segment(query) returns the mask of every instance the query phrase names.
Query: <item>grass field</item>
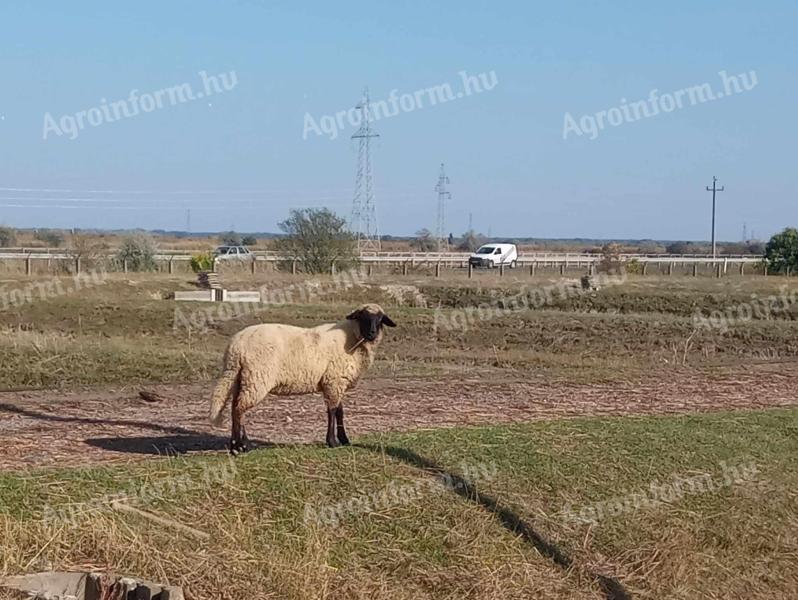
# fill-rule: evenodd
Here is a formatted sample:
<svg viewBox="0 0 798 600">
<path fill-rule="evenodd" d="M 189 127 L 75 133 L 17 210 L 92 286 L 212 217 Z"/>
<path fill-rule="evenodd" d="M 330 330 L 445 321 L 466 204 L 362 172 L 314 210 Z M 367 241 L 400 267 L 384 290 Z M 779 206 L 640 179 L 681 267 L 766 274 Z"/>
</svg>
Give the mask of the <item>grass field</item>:
<svg viewBox="0 0 798 600">
<path fill-rule="evenodd" d="M 285 275 L 227 280 L 231 289 L 256 289 L 265 286 L 279 303 L 267 304 L 236 319 L 215 311 L 233 308 L 213 304 L 210 322 L 203 315 L 210 307 L 201 303 L 176 303 L 167 299 L 175 290 L 193 288 L 187 277 L 109 275 L 103 283 L 75 292 L 10 306 L 0 312 L 0 347 L 6 359 L 0 365 L 0 377 L 7 387 L 35 387 L 82 384 L 204 380 L 214 376 L 227 338 L 243 326 L 262 321 L 277 321 L 307 326 L 340 318 L 366 298 L 383 304 L 401 322 L 382 350 L 376 369 L 396 374 L 439 375 L 454 367 L 502 369 L 518 373 L 529 371 L 587 381 L 625 378 L 675 366 L 704 368 L 750 361 L 790 359 L 798 355 L 798 305 L 789 301 L 797 287 L 785 278 L 731 278 L 722 280 L 681 278 L 634 278 L 592 293 L 561 297 L 557 292 L 557 279 L 520 277 L 505 280 L 486 274 L 472 280 L 438 280 L 422 276 L 403 278 L 384 275 L 344 290 L 323 277 L 312 280 L 317 286 L 313 303 L 300 303 L 306 280 Z M 709 316 L 715 311 L 736 315 L 738 307 L 767 298 L 778 305 L 787 297 L 787 309 L 755 313 L 751 320 L 731 321 L 726 329 L 695 328 L 694 311 Z M 461 328 L 465 311 L 481 306 L 501 307 L 520 292 L 533 293 L 554 289 L 548 300 L 535 309 L 501 311 L 498 316 L 471 319 Z M 31 285 L 24 277 L 3 281 L 5 290 Z M 284 303 L 287 290 L 294 303 Z M 427 307 L 413 306 L 421 300 Z"/>
<path fill-rule="evenodd" d="M 8 469 L 0 475 L 0 575 L 54 568 L 108 568 L 185 586 L 192 598 L 789 598 L 798 597 L 798 499 L 798 408 L 789 404 L 798 348 L 798 314 L 790 298 L 797 286 L 786 278 L 696 278 L 634 277 L 595 292 L 552 294 L 544 304 L 516 310 L 511 298 L 561 286 L 558 277 L 479 273 L 472 281 L 449 273 L 440 280 L 421 270 L 406 277 L 383 273 L 345 290 L 324 277 L 312 280 L 282 274 L 225 276 L 230 289 L 265 289 L 291 302 L 265 305 L 241 315 L 201 312 L 219 307 L 170 301 L 174 290 L 193 288 L 188 276 L 117 274 L 84 289 L 6 306 L 0 313 L 0 380 L 7 391 L 0 400 L 0 434 L 26 444 L 0 448 L 0 459 L 37 455 L 35 436 L 74 432 L 77 447 L 114 433 L 123 442 L 133 422 L 140 428 L 179 411 L 185 395 L 165 406 L 140 406 L 132 399 L 141 385 L 189 386 L 193 411 L 203 405 L 229 335 L 246 325 L 264 320 L 306 325 L 339 319 L 362 301 L 379 301 L 400 326 L 388 333 L 368 380 L 381 382 L 370 397 L 359 396 L 349 417 L 375 419 L 352 447 L 334 450 L 296 441 L 263 448 L 230 463 L 222 452 L 150 460 L 121 453 L 124 464 Z M 657 382 L 685 392 L 661 401 L 679 415 L 574 418 L 474 427 L 465 424 L 520 420 L 526 414 L 590 415 L 599 395 L 618 397 L 597 414 L 656 412 Z M 690 393 L 705 397 L 730 398 L 738 373 L 746 374 L 733 406 L 768 406 L 769 395 L 780 395 L 775 409 L 691 414 Z M 406 395 L 401 428 L 386 427 L 376 399 Z M 301 421 L 315 440 L 316 412 L 301 404 L 292 426 Z M 0 283 L 3 292 L 30 285 L 30 279 L 10 276 Z M 695 314 L 724 316 L 718 326 L 696 327 Z M 175 430 L 192 435 L 201 428 L 192 413 Z M 461 384 L 500 390 L 479 399 Z M 83 398 L 95 413 L 78 414 Z M 289 420 L 290 407 L 281 404 L 279 418 Z M 467 395 L 470 411 L 457 412 Z M 497 411 L 518 411 L 511 420 Z"/>
<path fill-rule="evenodd" d="M 370 436 L 352 448 L 331 452 L 315 445 L 257 450 L 229 466 L 223 457 L 176 459 L 112 467 L 0 475 L 0 529 L 3 533 L 2 567 L 5 573 L 51 565 L 109 567 L 184 585 L 195 598 L 605 598 L 790 598 L 798 594 L 798 522 L 798 411 L 788 410 L 696 416 L 569 420 L 523 425 Z M 637 492 L 655 498 L 649 490 L 704 475 L 715 485 L 659 494 L 662 504 L 621 510 L 615 501 Z M 190 532 L 109 507 L 109 494 L 121 494 L 132 506 L 196 531 Z M 41 520 L 47 509 L 55 514 L 46 526 Z M 739 466 L 737 482 L 726 474 Z M 470 472 L 469 486 L 456 478 Z M 579 514 L 594 518 L 593 523 L 580 521 Z"/>
</svg>

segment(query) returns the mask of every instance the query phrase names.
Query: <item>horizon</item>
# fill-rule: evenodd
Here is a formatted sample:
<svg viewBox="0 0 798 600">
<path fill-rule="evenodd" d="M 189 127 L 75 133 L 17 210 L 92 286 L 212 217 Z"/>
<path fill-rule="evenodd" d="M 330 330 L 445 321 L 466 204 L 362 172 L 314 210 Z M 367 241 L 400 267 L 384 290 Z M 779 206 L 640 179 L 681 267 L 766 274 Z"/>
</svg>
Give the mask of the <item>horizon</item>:
<svg viewBox="0 0 798 600">
<path fill-rule="evenodd" d="M 285 236 L 285 233 L 266 231 L 231 230 L 226 229 L 217 231 L 193 231 L 161 229 L 129 228 L 108 229 L 98 228 L 71 228 L 67 229 L 39 227 L 29 227 L 25 228 L 13 228 L 18 232 L 52 231 L 66 233 L 81 233 L 122 235 L 132 233 L 143 233 L 155 236 L 170 236 L 192 238 L 201 238 L 220 237 L 226 234 L 234 234 L 242 236 L 250 236 L 263 239 L 270 239 Z M 539 237 L 494 235 L 489 238 L 484 232 L 474 231 L 473 233 L 484 238 L 484 244 L 516 241 L 522 243 L 547 242 L 600 243 L 626 243 L 631 244 L 654 243 L 664 244 L 671 243 L 682 243 L 702 245 L 711 245 L 711 240 L 689 239 L 643 238 L 604 238 L 582 237 L 553 238 Z M 717 239 L 717 244 L 730 245 L 745 243 L 752 244 L 764 244 L 767 240 L 756 238 L 751 238 L 745 241 Z M 417 239 L 418 235 L 405 235 L 385 234 L 381 237 L 388 241 L 410 241 Z M 462 239 L 462 235 L 452 234 L 455 239 Z M 0 223 L 0 228 L 7 225 Z"/>
<path fill-rule="evenodd" d="M 698 241 L 710 238 L 711 195 L 705 189 L 716 175 L 724 189 L 718 196 L 717 239 L 732 242 L 756 235 L 760 240 L 797 223 L 795 192 L 798 186 L 790 144 L 798 127 L 789 116 L 797 85 L 798 41 L 791 30 L 798 8 L 785 0 L 770 3 L 766 12 L 740 1 L 718 5 L 703 1 L 684 8 L 625 5 L 536 6 L 514 1 L 498 11 L 472 2 L 453 11 L 442 5 L 373 6 L 368 15 L 318 3 L 302 6 L 242 1 L 227 5 L 208 0 L 107 8 L 95 0 L 75 6 L 52 3 L 0 7 L 0 15 L 9 26 L 0 63 L 6 78 L 0 101 L 0 224 L 19 228 L 274 231 L 292 208 L 325 206 L 348 219 L 355 187 L 357 114 L 351 110 L 369 87 L 376 133 L 372 153 L 379 231 L 404 238 L 423 228 L 435 231 L 438 169 L 443 162 L 450 180 L 445 230 L 460 236 L 473 218 L 474 230 L 501 238 Z M 725 35 L 707 36 L 707 23 Z"/>
</svg>

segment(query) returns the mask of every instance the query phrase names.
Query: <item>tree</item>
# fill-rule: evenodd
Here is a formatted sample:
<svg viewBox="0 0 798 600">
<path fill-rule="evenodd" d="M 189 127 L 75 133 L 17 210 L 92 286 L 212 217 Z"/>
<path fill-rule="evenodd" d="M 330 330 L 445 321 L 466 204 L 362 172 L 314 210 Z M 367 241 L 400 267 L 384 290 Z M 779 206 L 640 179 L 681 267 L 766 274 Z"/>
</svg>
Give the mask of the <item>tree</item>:
<svg viewBox="0 0 798 600">
<path fill-rule="evenodd" d="M 141 233 L 137 233 L 123 239 L 117 254 L 117 260 L 120 264 L 127 260 L 128 269 L 132 271 L 151 271 L 156 269 L 155 255 L 157 251 L 157 247 L 153 238 L 148 235 Z"/>
<path fill-rule="evenodd" d="M 711 246 L 697 242 L 682 241 L 670 242 L 665 247 L 665 252 L 669 254 L 711 254 Z"/>
<path fill-rule="evenodd" d="M 760 255 L 764 254 L 765 245 L 761 242 L 754 240 L 750 240 L 741 242 L 725 243 L 721 245 L 721 254 L 745 254 Z"/>
<path fill-rule="evenodd" d="M 473 229 L 464 233 L 458 247 L 458 249 L 462 251 L 473 252 L 484 243 L 485 237 L 481 234 L 476 233 Z"/>
<path fill-rule="evenodd" d="M 601 272 L 610 274 L 614 273 L 621 274 L 625 268 L 621 260 L 621 255 L 623 251 L 623 247 L 619 244 L 615 242 L 609 242 L 602 247 L 601 252 L 603 256 L 598 265 L 598 271 Z"/>
<path fill-rule="evenodd" d="M 770 239 L 765 248 L 765 259 L 768 265 L 770 271 L 779 273 L 786 272 L 788 268 L 794 272 L 798 269 L 798 229 L 794 228 L 786 228 L 781 232 L 776 234 Z"/>
<path fill-rule="evenodd" d="M 253 246 L 257 244 L 257 238 L 252 235 L 248 235 L 241 238 L 241 244 L 239 245 L 248 246 Z"/>
<path fill-rule="evenodd" d="M 220 234 L 219 240 L 222 245 L 233 246 L 238 246 L 242 245 L 241 236 L 237 233 L 233 231 L 231 231 L 224 233 Z"/>
<path fill-rule="evenodd" d="M 421 252 L 429 252 L 436 251 L 438 247 L 438 241 L 428 229 L 424 228 L 416 232 L 416 238 L 411 241 L 411 246 Z"/>
<path fill-rule="evenodd" d="M 292 259 L 298 260 L 303 271 L 307 273 L 329 273 L 334 262 L 336 269 L 343 271 L 351 269 L 357 262 L 357 254 L 355 238 L 347 229 L 345 220 L 326 208 L 319 209 L 294 209 L 290 211 L 288 219 L 278 224 L 286 236 L 276 240 L 275 246 L 278 250 Z"/>
<path fill-rule="evenodd" d="M 16 231 L 9 227 L 4 226 L 0 226 L 0 247 L 9 247 L 13 246 L 16 242 Z"/>
<path fill-rule="evenodd" d="M 64 242 L 64 237 L 61 231 L 49 229 L 45 229 L 43 230 L 37 230 L 34 234 L 34 239 L 43 242 L 48 247 L 60 247 Z"/>
<path fill-rule="evenodd" d="M 70 235 L 68 246 L 69 253 L 72 257 L 84 260 L 94 260 L 99 258 L 108 248 L 107 244 L 97 240 L 97 238 L 90 233 L 76 231 Z"/>
</svg>

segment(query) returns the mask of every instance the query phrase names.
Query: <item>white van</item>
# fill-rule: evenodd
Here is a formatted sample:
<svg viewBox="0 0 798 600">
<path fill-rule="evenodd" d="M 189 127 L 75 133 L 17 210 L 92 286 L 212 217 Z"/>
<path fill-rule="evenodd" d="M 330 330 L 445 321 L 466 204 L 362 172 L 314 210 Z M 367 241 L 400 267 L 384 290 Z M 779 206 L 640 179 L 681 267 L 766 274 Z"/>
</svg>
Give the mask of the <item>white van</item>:
<svg viewBox="0 0 798 600">
<path fill-rule="evenodd" d="M 493 268 L 502 265 L 506 265 L 511 268 L 515 268 L 517 264 L 518 254 L 515 244 L 493 243 L 490 244 L 486 244 L 477 249 L 469 258 L 469 264 L 478 267 L 488 267 Z"/>
</svg>

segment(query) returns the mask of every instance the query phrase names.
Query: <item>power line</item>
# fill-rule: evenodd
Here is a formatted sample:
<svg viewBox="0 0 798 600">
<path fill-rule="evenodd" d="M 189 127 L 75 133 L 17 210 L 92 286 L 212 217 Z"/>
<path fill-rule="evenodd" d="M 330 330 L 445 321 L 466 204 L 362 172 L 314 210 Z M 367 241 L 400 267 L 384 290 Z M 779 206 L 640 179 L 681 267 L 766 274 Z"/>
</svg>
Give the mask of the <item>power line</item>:
<svg viewBox="0 0 798 600">
<path fill-rule="evenodd" d="M 356 237 L 358 251 L 379 251 L 381 247 L 377 218 L 370 154 L 370 139 L 380 136 L 371 129 L 368 88 L 365 88 L 361 102 L 355 108 L 360 110 L 361 119 L 359 128 L 350 138 L 359 140 L 358 160 L 355 190 L 353 200 L 351 223 L 352 230 Z"/>
<path fill-rule="evenodd" d="M 437 208 L 436 234 L 438 251 L 441 252 L 448 249 L 448 241 L 445 230 L 445 201 L 451 198 L 451 193 L 446 190 L 446 185 L 451 182 L 445 173 L 445 166 L 441 162 L 438 182 L 435 189 L 438 193 Z"/>
<path fill-rule="evenodd" d="M 716 187 L 717 177 L 713 176 L 713 181 L 712 188 L 707 186 L 706 190 L 712 192 L 712 231 L 711 235 L 712 253 L 713 259 L 716 258 L 716 241 L 715 234 L 716 212 L 716 192 L 724 192 L 725 186 L 718 188 Z"/>
<path fill-rule="evenodd" d="M 231 190 L 123 190 L 109 189 L 101 190 L 93 189 L 85 190 L 61 188 L 42 188 L 20 187 L 0 187 L 0 191 L 59 193 L 126 194 L 185 195 L 194 195 L 217 194 L 225 195 L 236 194 L 280 194 L 293 192 L 295 190 L 243 190 L 239 189 Z"/>
</svg>

